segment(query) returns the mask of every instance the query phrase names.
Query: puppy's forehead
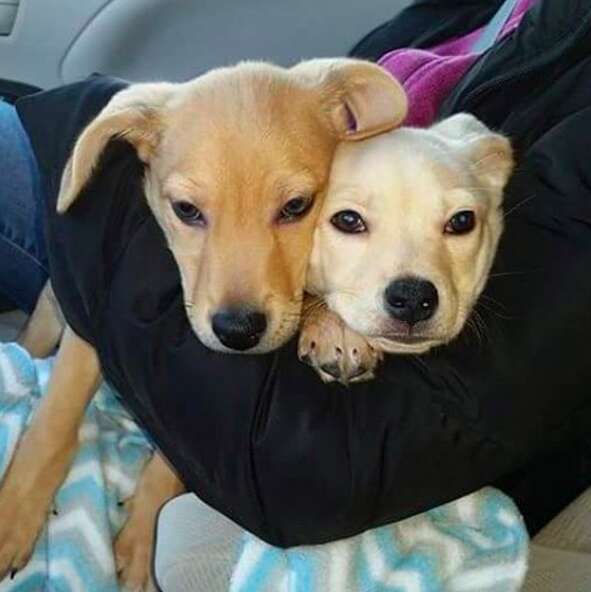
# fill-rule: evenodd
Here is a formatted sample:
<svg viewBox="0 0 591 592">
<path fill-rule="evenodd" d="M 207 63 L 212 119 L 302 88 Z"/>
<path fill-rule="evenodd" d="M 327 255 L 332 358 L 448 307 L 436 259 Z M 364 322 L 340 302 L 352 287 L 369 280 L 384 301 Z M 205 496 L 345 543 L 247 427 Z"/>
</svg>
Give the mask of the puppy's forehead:
<svg viewBox="0 0 591 592">
<path fill-rule="evenodd" d="M 303 85 L 287 70 L 268 65 L 256 64 L 244 64 L 238 67 L 215 70 L 201 77 L 182 85 L 177 96 L 170 102 L 167 116 L 169 127 L 180 131 L 184 127 L 217 130 L 225 128 L 237 131 L 241 130 L 271 132 L 288 122 L 300 121 L 302 127 L 308 126 L 310 119 L 315 120 L 320 118 L 320 95 L 308 87 Z M 295 130 L 293 126 L 282 131 L 289 134 Z"/>
<path fill-rule="evenodd" d="M 343 144 L 339 146 L 333 168 L 332 180 L 335 187 L 349 186 L 363 189 L 363 193 L 405 199 L 412 195 L 428 197 L 434 197 L 433 193 L 444 195 L 453 190 L 470 184 L 466 165 L 453 145 L 444 141 L 427 130 L 404 128 L 392 133 L 382 135 L 363 142 Z"/>
<path fill-rule="evenodd" d="M 277 68 L 261 69 L 254 67 L 245 70 L 235 69 L 213 73 L 187 84 L 169 105 L 166 114 L 166 127 L 160 152 L 162 166 L 170 171 L 183 171 L 187 174 L 198 169 L 218 180 L 231 171 L 241 170 L 253 174 L 266 168 L 277 170 L 300 169 L 325 173 L 335 140 L 324 119 L 317 95 L 301 85 L 285 71 Z"/>
</svg>

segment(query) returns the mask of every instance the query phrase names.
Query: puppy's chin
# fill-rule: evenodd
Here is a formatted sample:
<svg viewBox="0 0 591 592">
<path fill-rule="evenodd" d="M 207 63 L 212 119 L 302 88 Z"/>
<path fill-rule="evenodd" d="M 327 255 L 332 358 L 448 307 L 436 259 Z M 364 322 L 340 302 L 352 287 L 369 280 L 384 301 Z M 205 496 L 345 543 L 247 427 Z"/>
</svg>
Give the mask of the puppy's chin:
<svg viewBox="0 0 591 592">
<path fill-rule="evenodd" d="M 382 323 L 379 329 L 370 336 L 371 343 L 385 353 L 396 354 L 421 354 L 425 353 L 434 347 L 445 343 L 447 340 L 441 330 L 441 327 L 433 323 L 420 323 L 409 331 L 408 327 L 401 323 L 388 319 Z"/>
<path fill-rule="evenodd" d="M 401 337 L 370 337 L 370 342 L 373 347 L 389 354 L 421 354 L 425 353 L 434 347 L 443 344 L 443 340 L 424 338 L 405 339 Z"/>
</svg>

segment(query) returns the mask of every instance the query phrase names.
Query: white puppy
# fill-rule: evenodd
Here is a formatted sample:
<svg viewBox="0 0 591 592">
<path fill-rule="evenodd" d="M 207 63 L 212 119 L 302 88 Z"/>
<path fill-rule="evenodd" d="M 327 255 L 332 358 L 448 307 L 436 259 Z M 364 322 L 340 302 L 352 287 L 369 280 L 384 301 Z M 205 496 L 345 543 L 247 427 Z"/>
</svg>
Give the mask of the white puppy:
<svg viewBox="0 0 591 592">
<path fill-rule="evenodd" d="M 462 330 L 486 282 L 503 228 L 502 201 L 503 191 L 513 167 L 512 149 L 507 138 L 492 132 L 472 115 L 458 114 L 427 129 L 402 128 L 359 143 L 342 144 L 335 155 L 327 196 L 316 233 L 307 286 L 308 292 L 323 299 L 328 308 L 315 302 L 308 304 L 300 340 L 300 358 L 314 366 L 325 381 L 338 380 L 344 383 L 370 379 L 382 353 L 421 353 L 455 338 Z"/>
</svg>

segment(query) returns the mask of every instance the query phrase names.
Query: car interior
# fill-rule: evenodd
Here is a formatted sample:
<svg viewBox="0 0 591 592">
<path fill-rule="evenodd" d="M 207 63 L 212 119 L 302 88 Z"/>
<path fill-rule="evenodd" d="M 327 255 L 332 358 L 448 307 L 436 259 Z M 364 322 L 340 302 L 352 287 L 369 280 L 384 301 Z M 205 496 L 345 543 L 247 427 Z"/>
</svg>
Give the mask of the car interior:
<svg viewBox="0 0 591 592">
<path fill-rule="evenodd" d="M 16 80 L 41 89 L 47 89 L 80 80 L 95 73 L 107 74 L 131 81 L 184 81 L 219 66 L 233 64 L 242 60 L 267 60 L 287 66 L 306 58 L 345 55 L 366 33 L 404 9 L 413 0 L 321 0 L 144 0 L 0 0 L 0 79 Z M 568 590 L 583 592 L 591 590 L 591 560 L 579 550 L 585 548 L 591 553 L 591 529 L 581 532 L 580 515 L 591 515 L 591 491 L 551 523 L 535 539 L 530 563 L 537 571 L 526 583 L 524 590 L 535 591 Z M 11 310 L 0 311 L 0 341 L 13 341 L 26 319 L 23 313 Z M 180 544 L 169 531 L 169 547 L 162 550 L 165 557 L 160 563 L 174 562 Z M 562 587 L 566 574 L 578 583 L 573 587 Z"/>
</svg>

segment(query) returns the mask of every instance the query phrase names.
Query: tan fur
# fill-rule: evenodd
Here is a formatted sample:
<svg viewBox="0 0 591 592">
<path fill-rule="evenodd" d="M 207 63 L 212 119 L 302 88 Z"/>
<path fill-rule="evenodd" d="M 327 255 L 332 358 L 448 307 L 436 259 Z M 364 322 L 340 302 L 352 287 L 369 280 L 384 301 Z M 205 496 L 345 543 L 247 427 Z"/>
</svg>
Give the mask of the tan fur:
<svg viewBox="0 0 591 592">
<path fill-rule="evenodd" d="M 48 356 L 57 348 L 65 327 L 65 323 L 51 286 L 51 282 L 47 282 L 39 297 L 34 310 L 18 338 L 17 342 L 29 352 L 34 358 L 43 358 Z"/>
<path fill-rule="evenodd" d="M 148 463 L 142 473 L 134 495 L 131 499 L 126 501 L 129 517 L 124 527 L 117 537 L 115 551 L 118 572 L 121 576 L 121 582 L 125 589 L 132 590 L 140 589 L 147 584 L 146 578 L 150 571 L 157 516 L 160 509 L 166 502 L 184 491 L 184 487 L 174 471 L 158 452 Z"/>
<path fill-rule="evenodd" d="M 307 357 L 325 380 L 335 379 L 322 370 L 338 358 L 343 371 L 338 378 L 346 383 L 352 372 L 359 372 L 358 364 L 352 363 L 352 348 L 346 345 L 356 332 L 366 339 L 365 349 L 355 342 L 356 357 L 371 354 L 370 347 L 388 353 L 420 353 L 454 339 L 462 329 L 487 279 L 503 226 L 501 206 L 503 191 L 513 166 L 511 147 L 507 139 L 490 131 L 473 116 L 461 113 L 426 130 L 403 128 L 354 145 L 341 145 L 335 157 L 327 196 L 317 229 L 308 278 L 308 290 L 326 300 L 329 308 L 341 318 L 344 343 L 338 340 L 325 345 L 318 317 L 306 319 L 300 342 L 300 356 Z M 413 327 L 413 342 L 405 337 L 408 329 L 389 315 L 385 307 L 384 291 L 390 282 L 405 276 L 419 277 L 434 283 L 439 294 L 439 305 L 434 317 Z M 330 223 L 334 214 L 343 210 L 353 210 L 361 214 L 369 228 L 367 232 L 353 235 L 340 232 Z M 450 235 L 443 232 L 446 223 L 456 212 L 468 209 L 476 212 L 477 225 L 474 231 L 462 236 Z M 310 352 L 309 343 L 312 339 L 317 345 L 315 352 Z M 371 377 L 371 366 L 364 377 Z"/>
<path fill-rule="evenodd" d="M 393 128 L 405 117 L 406 101 L 402 88 L 379 67 L 351 59 L 307 61 L 289 70 L 261 63 L 247 63 L 214 71 L 184 84 L 138 84 L 118 94 L 80 136 L 64 172 L 57 207 L 64 214 L 81 195 L 111 138 L 124 137 L 148 166 L 145 180 L 146 198 L 165 235 L 179 268 L 189 319 L 196 334 L 207 346 L 226 352 L 209 327 L 212 313 L 231 304 L 246 304 L 263 310 L 270 322 L 256 351 L 267 351 L 285 342 L 298 328 L 306 272 L 314 228 L 326 186 L 333 154 L 339 140 L 358 140 Z M 0 491 L 0 575 L 25 565 L 57 489 L 66 472 L 77 445 L 77 431 L 85 406 L 94 393 L 100 374 L 94 349 L 66 328 L 48 395 L 20 445 Z M 148 466 L 138 486 L 128 522 L 115 545 L 123 581 L 137 588 L 147 583 L 154 521 L 159 506 L 183 487 L 162 459 L 155 458 Z M 21 340 L 31 351 L 47 353 L 59 336 L 60 318 L 47 290 Z M 310 214 L 291 224 L 277 224 L 277 215 L 287 200 L 302 194 L 317 198 Z M 176 198 L 193 202 L 208 216 L 207 228 L 186 227 L 173 214 L 170 201 Z M 39 328 L 49 322 L 50 331 Z M 352 117 L 357 125 L 350 129 Z"/>
</svg>

